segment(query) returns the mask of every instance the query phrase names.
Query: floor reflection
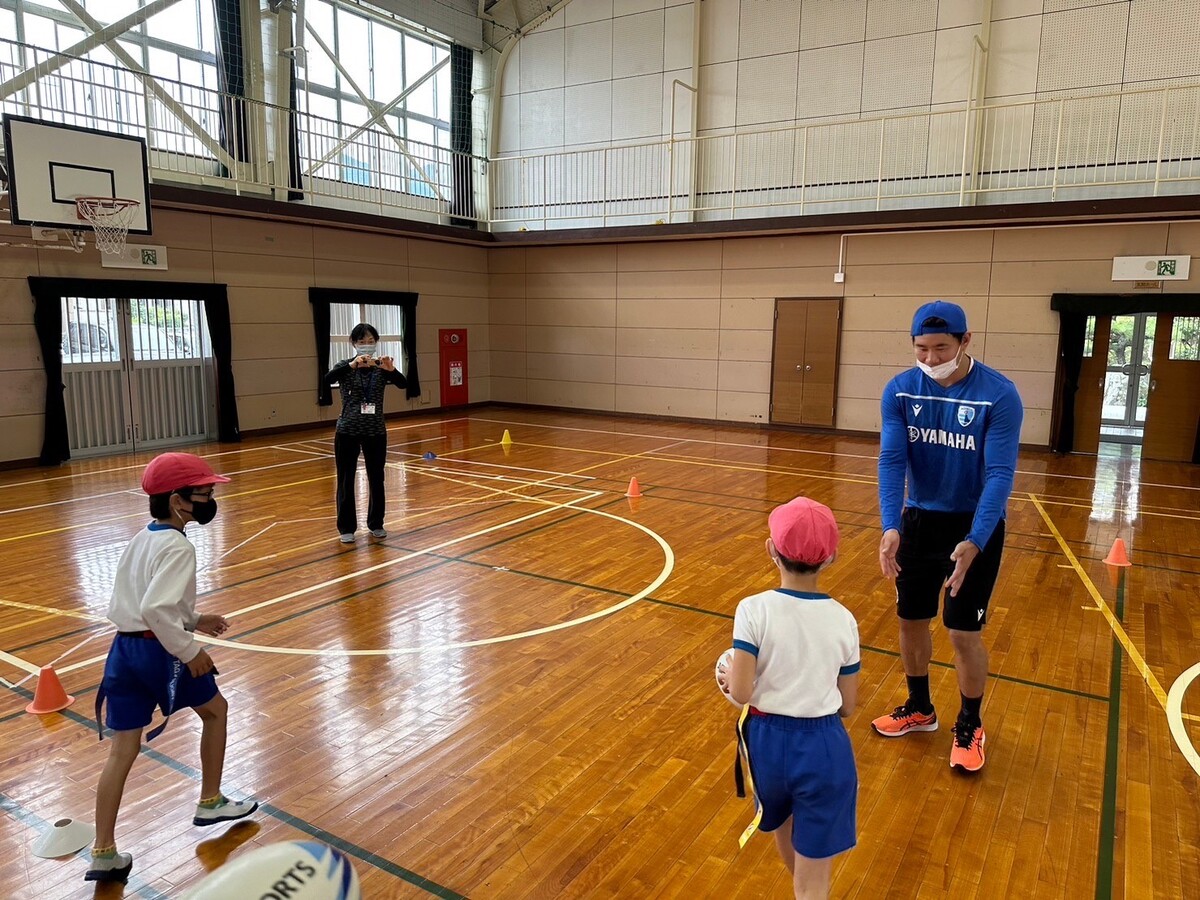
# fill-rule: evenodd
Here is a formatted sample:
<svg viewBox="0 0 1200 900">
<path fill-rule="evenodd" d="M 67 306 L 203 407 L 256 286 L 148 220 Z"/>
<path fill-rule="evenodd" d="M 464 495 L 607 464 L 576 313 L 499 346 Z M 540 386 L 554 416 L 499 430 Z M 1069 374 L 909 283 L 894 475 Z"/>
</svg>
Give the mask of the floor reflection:
<svg viewBox="0 0 1200 900">
<path fill-rule="evenodd" d="M 1137 445 L 1108 442 L 1100 442 L 1098 450 L 1092 499 L 1092 509 L 1089 517 L 1092 521 L 1108 523 L 1122 521 L 1127 524 L 1134 524 L 1139 514 L 1141 447 Z"/>
</svg>

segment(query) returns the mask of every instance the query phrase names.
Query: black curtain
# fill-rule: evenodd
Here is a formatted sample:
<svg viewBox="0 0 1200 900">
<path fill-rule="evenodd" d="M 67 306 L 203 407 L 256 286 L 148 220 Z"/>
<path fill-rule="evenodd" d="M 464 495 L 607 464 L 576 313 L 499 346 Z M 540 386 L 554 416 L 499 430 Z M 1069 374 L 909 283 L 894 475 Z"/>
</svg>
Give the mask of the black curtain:
<svg viewBox="0 0 1200 900">
<path fill-rule="evenodd" d="M 218 86 L 223 95 L 220 100 L 220 125 L 221 145 L 237 161 L 246 161 L 250 158 L 245 90 L 244 53 L 242 35 L 242 14 L 239 0 L 213 0 L 215 13 L 216 46 Z"/>
<path fill-rule="evenodd" d="M 1059 386 L 1060 392 L 1058 400 L 1060 412 L 1057 430 L 1051 448 L 1058 453 L 1072 453 L 1075 422 L 1075 400 L 1078 389 L 1086 334 L 1087 315 L 1081 312 L 1069 311 L 1060 311 L 1060 344 L 1059 349 L 1062 377 Z"/>
<path fill-rule="evenodd" d="M 216 366 L 218 437 L 221 442 L 239 442 L 241 438 L 234 380 L 231 362 L 232 342 L 228 300 L 225 289 L 221 284 L 220 295 L 206 299 L 204 305 Z"/>
<path fill-rule="evenodd" d="M 299 131 L 297 69 L 294 54 L 290 60 L 289 121 L 288 136 L 289 170 L 289 200 L 300 200 L 304 199 L 299 144 Z M 296 42 L 293 32 L 293 47 Z"/>
<path fill-rule="evenodd" d="M 332 406 L 332 392 L 324 377 L 331 367 L 330 350 L 330 307 L 328 301 L 318 301 L 309 296 L 313 309 L 314 332 L 316 347 L 317 369 L 317 393 L 319 406 Z"/>
<path fill-rule="evenodd" d="M 43 465 L 57 465 L 70 459 L 69 441 L 65 408 L 62 355 L 63 328 L 60 295 L 38 291 L 30 279 L 35 304 L 34 323 L 41 351 L 46 378 L 44 439 L 39 461 Z"/>
<path fill-rule="evenodd" d="M 64 297 L 99 298 L 153 298 L 203 301 L 216 364 L 218 436 L 222 442 L 237 442 L 241 439 L 234 381 L 231 362 L 231 330 L 226 286 L 222 284 L 69 278 L 29 277 L 28 281 L 35 304 L 35 323 L 42 348 L 47 374 L 46 417 L 46 439 L 42 455 L 42 462 L 57 463 L 69 458 L 65 408 L 62 380 L 61 346 L 62 336 L 61 303 Z"/>
<path fill-rule="evenodd" d="M 329 368 L 328 349 L 330 345 L 330 320 L 329 303 L 362 303 L 370 305 L 402 306 L 404 372 L 407 384 L 406 398 L 411 399 L 421 396 L 416 346 L 416 308 L 419 294 L 408 292 L 372 291 L 326 288 L 309 288 L 309 300 L 313 306 L 314 334 L 317 347 L 318 373 L 318 404 L 322 406 L 332 405 L 332 392 L 324 383 L 324 377 Z M 322 358 L 326 364 L 321 365 Z"/>
<path fill-rule="evenodd" d="M 472 228 L 476 228 L 472 163 L 472 87 L 474 52 L 468 48 L 451 44 L 451 62 L 450 149 L 452 153 L 452 177 L 451 224 Z"/>
</svg>

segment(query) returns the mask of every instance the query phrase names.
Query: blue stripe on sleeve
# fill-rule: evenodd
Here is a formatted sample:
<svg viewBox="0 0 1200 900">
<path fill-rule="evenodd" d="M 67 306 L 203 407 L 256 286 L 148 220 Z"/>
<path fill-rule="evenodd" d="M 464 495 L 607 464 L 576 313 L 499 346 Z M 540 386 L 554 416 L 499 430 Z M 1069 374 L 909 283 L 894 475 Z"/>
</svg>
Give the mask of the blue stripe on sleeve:
<svg viewBox="0 0 1200 900">
<path fill-rule="evenodd" d="M 840 667 L 839 672 L 839 676 L 846 676 L 856 674 L 861 670 L 861 662 L 857 662 L 852 664 Z"/>
<path fill-rule="evenodd" d="M 733 649 L 742 650 L 756 657 L 759 655 L 759 648 L 751 643 L 741 640 L 734 639 L 733 644 Z"/>
</svg>

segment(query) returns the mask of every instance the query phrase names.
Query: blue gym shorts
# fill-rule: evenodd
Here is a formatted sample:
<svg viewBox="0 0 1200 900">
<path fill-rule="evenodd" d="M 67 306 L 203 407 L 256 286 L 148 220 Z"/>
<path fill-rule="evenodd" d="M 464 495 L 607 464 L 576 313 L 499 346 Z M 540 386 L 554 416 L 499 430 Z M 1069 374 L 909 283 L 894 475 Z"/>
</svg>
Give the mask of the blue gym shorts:
<svg viewBox="0 0 1200 900">
<path fill-rule="evenodd" d="M 761 832 L 774 832 L 792 816 L 792 844 L 797 853 L 811 859 L 824 859 L 849 850 L 856 845 L 856 807 L 858 780 L 850 738 L 837 714 L 816 718 L 802 718 L 756 713 L 746 723 L 750 767 L 757 796 L 762 807 Z"/>
<path fill-rule="evenodd" d="M 105 724 L 114 731 L 142 729 L 150 723 L 155 707 L 161 708 L 165 716 L 183 709 L 204 705 L 219 693 L 212 671 L 198 678 L 192 676 L 187 667 L 168 652 L 156 638 L 117 634 L 106 660 L 101 692 L 107 704 Z M 171 695 L 173 681 L 174 685 L 173 703 Z"/>
</svg>

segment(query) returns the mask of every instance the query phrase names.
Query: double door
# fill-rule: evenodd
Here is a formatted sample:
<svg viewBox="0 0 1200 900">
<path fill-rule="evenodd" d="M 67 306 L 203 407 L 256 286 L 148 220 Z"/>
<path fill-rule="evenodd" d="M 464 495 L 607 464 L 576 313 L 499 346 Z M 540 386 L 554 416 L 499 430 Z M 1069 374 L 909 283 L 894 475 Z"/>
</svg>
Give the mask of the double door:
<svg viewBox="0 0 1200 900">
<path fill-rule="evenodd" d="M 61 299 L 63 328 L 62 353 L 69 446 L 74 456 L 87 456 L 168 446 L 211 438 L 215 421 L 215 374 L 202 301 L 152 298 L 125 298 L 65 297 Z"/>
<path fill-rule="evenodd" d="M 1195 448 L 1200 410 L 1200 318 L 1162 313 L 1144 313 L 1132 315 L 1098 316 L 1089 320 L 1090 341 L 1086 345 L 1076 401 L 1076 451 L 1096 452 L 1100 441 L 1141 445 L 1145 459 L 1190 461 Z"/>
<path fill-rule="evenodd" d="M 780 299 L 776 301 L 770 421 L 775 424 L 833 427 L 835 419 L 837 376 L 840 336 L 841 299 Z"/>
</svg>

